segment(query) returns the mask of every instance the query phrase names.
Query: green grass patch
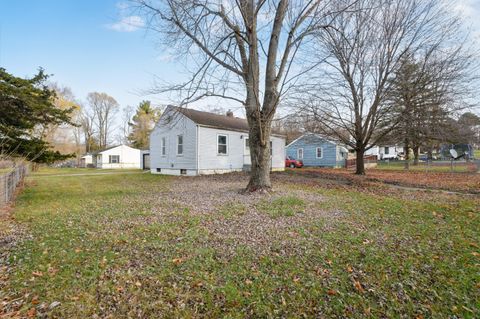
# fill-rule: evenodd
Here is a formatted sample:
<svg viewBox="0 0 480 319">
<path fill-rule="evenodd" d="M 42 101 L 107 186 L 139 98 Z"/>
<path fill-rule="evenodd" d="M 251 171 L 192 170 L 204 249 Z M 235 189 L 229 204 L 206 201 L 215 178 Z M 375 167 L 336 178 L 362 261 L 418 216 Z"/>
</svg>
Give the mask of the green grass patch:
<svg viewBox="0 0 480 319">
<path fill-rule="evenodd" d="M 262 212 L 267 214 L 273 218 L 293 216 L 298 213 L 302 213 L 306 207 L 305 202 L 301 199 L 295 196 L 284 196 L 286 197 L 281 197 L 271 200 L 263 200 L 257 205 L 257 209 Z"/>
<path fill-rule="evenodd" d="M 453 167 L 447 164 L 445 165 L 440 165 L 436 164 L 428 165 L 424 162 L 421 162 L 417 165 L 413 165 L 413 161 L 409 166 L 409 171 L 437 172 L 467 172 L 471 171 L 471 167 L 467 163 L 463 162 L 454 162 Z M 401 171 L 405 171 L 405 162 L 400 162 L 393 161 L 389 162 L 378 162 L 376 169 L 388 170 Z"/>
<path fill-rule="evenodd" d="M 10 276 L 8 286 L 2 289 L 25 301 L 20 311 L 24 315 L 30 308 L 59 301 L 61 305 L 46 313 L 47 317 L 69 318 L 112 317 L 177 318 L 181 317 L 232 318 L 324 317 L 329 318 L 416 318 L 480 318 L 479 306 L 480 200 L 474 197 L 434 194 L 417 198 L 403 198 L 381 193 L 368 194 L 348 189 L 330 189 L 297 184 L 294 190 L 321 196 L 323 200 L 308 209 L 319 211 L 318 217 L 276 234 L 274 248 L 260 253 L 232 242 L 232 250 L 225 254 L 212 238 L 213 234 L 206 225 L 212 220 L 177 202 L 168 204 L 171 177 L 138 173 L 120 174 L 81 176 L 33 176 L 28 179 L 29 185 L 17 201 L 14 217 L 27 230 L 28 236 L 12 250 L 9 261 Z M 306 209 L 306 203 L 295 195 L 257 202 L 256 209 L 273 217 L 290 216 Z M 247 205 L 232 202 L 217 208 L 212 217 L 222 214 L 229 226 L 244 227 L 236 217 L 248 213 Z M 259 236 L 247 227 L 244 232 L 252 231 L 252 241 Z M 288 219 L 277 219 L 275 223 L 288 223 Z M 270 243 L 258 241 L 259 246 Z"/>
<path fill-rule="evenodd" d="M 226 204 L 222 206 L 217 210 L 220 215 L 227 219 L 229 219 L 244 215 L 247 211 L 247 207 L 244 204 L 233 202 Z"/>
<path fill-rule="evenodd" d="M 92 174 L 113 173 L 140 172 L 143 170 L 137 169 L 108 169 L 86 168 L 61 168 L 41 167 L 36 171 L 31 173 L 36 176 L 40 176 L 47 175 L 45 176 L 54 175 L 75 175 Z"/>
<path fill-rule="evenodd" d="M 476 159 L 480 159 L 480 150 L 474 150 L 474 156 Z"/>
</svg>

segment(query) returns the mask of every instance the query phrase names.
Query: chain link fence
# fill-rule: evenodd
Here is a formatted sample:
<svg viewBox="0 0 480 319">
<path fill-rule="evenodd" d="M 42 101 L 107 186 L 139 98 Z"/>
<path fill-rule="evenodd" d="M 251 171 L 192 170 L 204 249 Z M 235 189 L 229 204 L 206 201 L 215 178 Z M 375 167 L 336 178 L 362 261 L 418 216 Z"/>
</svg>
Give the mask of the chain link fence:
<svg viewBox="0 0 480 319">
<path fill-rule="evenodd" d="M 392 160 L 385 160 L 383 161 L 379 161 L 377 168 L 381 169 L 390 170 L 405 170 L 408 166 L 408 169 L 413 171 L 436 172 L 447 172 L 470 173 L 474 173 L 480 171 L 480 161 L 476 160 L 432 160 L 420 161 L 415 164 L 413 160 L 406 162 L 408 161 Z"/>
<path fill-rule="evenodd" d="M 15 194 L 16 188 L 23 182 L 25 177 L 29 172 L 29 168 L 27 164 L 22 164 L 9 169 L 5 169 L 4 171 L 0 171 L 0 208 L 6 205 L 10 201 L 12 200 Z"/>
</svg>

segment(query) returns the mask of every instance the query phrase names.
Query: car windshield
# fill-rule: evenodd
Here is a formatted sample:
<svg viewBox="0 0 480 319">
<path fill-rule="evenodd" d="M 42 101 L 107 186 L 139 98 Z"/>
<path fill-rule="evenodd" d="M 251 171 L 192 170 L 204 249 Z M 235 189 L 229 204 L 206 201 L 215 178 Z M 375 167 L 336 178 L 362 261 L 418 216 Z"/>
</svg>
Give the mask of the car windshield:
<svg viewBox="0 0 480 319">
<path fill-rule="evenodd" d="M 287 157 L 288 160 L 295 160 L 295 158 L 293 157 Z"/>
</svg>

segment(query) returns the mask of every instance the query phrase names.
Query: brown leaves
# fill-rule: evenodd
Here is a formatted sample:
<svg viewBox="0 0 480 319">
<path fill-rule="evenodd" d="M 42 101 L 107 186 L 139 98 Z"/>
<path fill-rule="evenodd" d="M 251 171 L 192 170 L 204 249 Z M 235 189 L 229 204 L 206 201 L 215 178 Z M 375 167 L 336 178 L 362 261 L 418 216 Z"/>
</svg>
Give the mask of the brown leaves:
<svg viewBox="0 0 480 319">
<path fill-rule="evenodd" d="M 332 296 L 337 294 L 337 291 L 333 290 L 334 289 L 329 289 L 327 292 L 328 295 Z"/>
<path fill-rule="evenodd" d="M 186 260 L 183 258 L 174 258 L 173 260 L 172 258 L 172 263 L 177 266 L 183 263 Z"/>
<path fill-rule="evenodd" d="M 354 286 L 357 291 L 361 293 L 363 293 L 365 291 L 361 283 L 359 282 L 361 281 L 355 280 L 354 281 Z"/>
<path fill-rule="evenodd" d="M 28 318 L 32 318 L 36 317 L 36 313 L 37 313 L 36 309 L 32 307 L 32 308 L 29 309 L 26 314 Z"/>
</svg>

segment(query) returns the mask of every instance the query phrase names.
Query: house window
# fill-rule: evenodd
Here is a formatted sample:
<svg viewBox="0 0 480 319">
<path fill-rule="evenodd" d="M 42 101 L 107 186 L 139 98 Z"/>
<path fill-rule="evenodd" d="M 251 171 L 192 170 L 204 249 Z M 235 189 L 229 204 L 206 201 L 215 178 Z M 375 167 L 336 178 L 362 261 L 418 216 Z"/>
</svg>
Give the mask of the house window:
<svg viewBox="0 0 480 319">
<path fill-rule="evenodd" d="M 177 138 L 177 155 L 183 155 L 183 135 L 178 135 Z"/>
<path fill-rule="evenodd" d="M 249 138 L 246 138 L 245 141 L 245 154 L 250 154 Z"/>
<path fill-rule="evenodd" d="M 388 155 L 389 153 L 389 147 L 385 147 L 384 153 Z"/>
<path fill-rule="evenodd" d="M 116 163 L 120 163 L 120 156 L 118 155 L 109 155 L 109 163 L 111 164 Z"/>
<path fill-rule="evenodd" d="M 221 134 L 217 135 L 217 154 L 222 155 L 227 155 L 228 153 L 228 136 L 226 135 L 219 135 Z"/>
<path fill-rule="evenodd" d="M 180 174 L 182 175 L 186 175 L 187 174 L 187 170 L 185 169 L 180 169 Z"/>
<path fill-rule="evenodd" d="M 322 147 L 317 147 L 316 150 L 316 158 L 319 159 L 323 158 L 323 151 Z"/>
<path fill-rule="evenodd" d="M 161 142 L 161 155 L 164 156 L 166 155 L 166 137 L 162 137 Z"/>
<path fill-rule="evenodd" d="M 297 158 L 298 160 L 302 160 L 303 158 L 304 152 L 303 148 L 299 148 L 297 151 Z"/>
<path fill-rule="evenodd" d="M 156 168 L 157 173 L 158 172 L 161 172 L 161 168 Z"/>
</svg>

